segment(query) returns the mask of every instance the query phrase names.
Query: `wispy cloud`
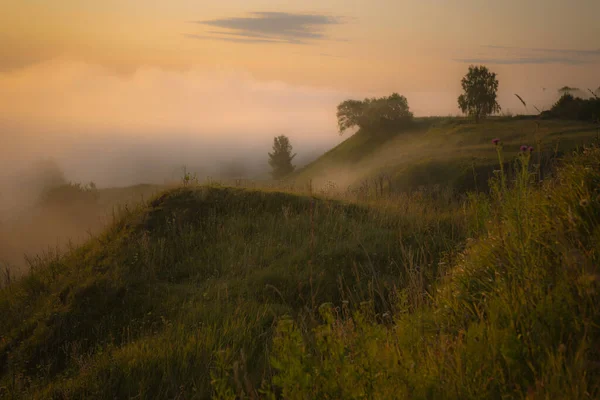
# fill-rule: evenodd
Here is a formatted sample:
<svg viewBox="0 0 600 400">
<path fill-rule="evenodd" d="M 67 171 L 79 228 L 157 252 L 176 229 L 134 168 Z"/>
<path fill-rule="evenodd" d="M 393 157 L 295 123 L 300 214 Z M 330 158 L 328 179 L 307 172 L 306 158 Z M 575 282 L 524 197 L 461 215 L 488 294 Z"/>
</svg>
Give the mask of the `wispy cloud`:
<svg viewBox="0 0 600 400">
<path fill-rule="evenodd" d="M 189 34 L 184 36 L 195 39 L 212 40 L 218 40 L 242 43 L 275 43 L 304 44 L 308 42 L 329 39 L 325 32 L 327 27 L 343 23 L 342 18 L 324 15 L 312 14 L 298 14 L 278 12 L 254 12 L 248 17 L 237 17 L 198 21 L 193 21 L 194 23 L 219 29 L 206 31 L 201 34 L 195 35 Z"/>
<path fill-rule="evenodd" d="M 534 52 L 553 53 L 569 55 L 588 56 L 600 56 L 600 49 L 591 50 L 573 49 L 562 49 L 540 48 L 526 48 L 510 46 L 487 45 L 483 47 L 486 47 L 492 49 L 517 50 L 520 51 Z"/>
<path fill-rule="evenodd" d="M 224 37 L 218 37 L 207 35 L 184 34 L 184 36 L 188 38 L 194 39 L 205 40 L 214 40 L 230 42 L 237 43 L 244 43 L 248 44 L 257 43 L 282 43 L 282 41 L 276 40 L 265 39 L 255 38 L 254 39 L 248 38 Z"/>
<path fill-rule="evenodd" d="M 481 47 L 486 49 L 485 54 L 474 57 L 456 58 L 453 61 L 464 63 L 472 63 L 503 64 L 507 65 L 516 64 L 556 64 L 573 65 L 596 64 L 600 63 L 600 49 L 595 50 L 577 49 L 530 48 L 523 47 L 490 45 L 486 45 Z"/>
<path fill-rule="evenodd" d="M 456 62 L 475 64 L 502 64 L 506 65 L 521 64 L 563 64 L 572 65 L 593 64 L 594 60 L 584 60 L 562 57 L 519 57 L 515 58 L 473 58 L 455 59 Z"/>
</svg>

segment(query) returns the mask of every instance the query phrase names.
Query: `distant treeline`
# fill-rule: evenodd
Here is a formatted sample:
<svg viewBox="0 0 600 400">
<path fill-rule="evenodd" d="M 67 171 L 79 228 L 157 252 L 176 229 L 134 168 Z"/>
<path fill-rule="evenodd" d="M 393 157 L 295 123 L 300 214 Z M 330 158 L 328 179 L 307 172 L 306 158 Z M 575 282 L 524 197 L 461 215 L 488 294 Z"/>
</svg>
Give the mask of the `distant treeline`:
<svg viewBox="0 0 600 400">
<path fill-rule="evenodd" d="M 564 93 L 557 102 L 553 105 L 551 109 L 541 113 L 542 118 L 551 119 L 563 119 L 596 122 L 600 120 L 600 97 L 595 96 L 587 99 L 576 97 L 569 93 Z"/>
</svg>

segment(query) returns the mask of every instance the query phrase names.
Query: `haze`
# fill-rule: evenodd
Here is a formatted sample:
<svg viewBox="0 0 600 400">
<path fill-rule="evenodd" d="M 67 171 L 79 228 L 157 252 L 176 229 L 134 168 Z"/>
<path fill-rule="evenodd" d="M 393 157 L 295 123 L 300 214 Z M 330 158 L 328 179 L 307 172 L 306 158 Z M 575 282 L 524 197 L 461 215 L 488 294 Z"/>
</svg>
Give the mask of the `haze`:
<svg viewBox="0 0 600 400">
<path fill-rule="evenodd" d="M 600 32 L 596 19 L 600 12 L 598 0 L 549 0 L 482 2 L 478 0 L 440 1 L 333 1 L 275 2 L 263 0 L 228 0 L 217 2 L 180 0 L 149 3 L 141 0 L 90 2 L 67 0 L 56 2 L 8 0 L 0 12 L 0 165 L 4 177 L 40 158 L 55 158 L 70 181 L 94 181 L 101 186 L 120 186 L 143 182 L 161 182 L 177 173 L 182 165 L 192 166 L 201 175 L 218 174 L 219 166 L 232 161 L 243 162 L 250 176 L 265 176 L 266 155 L 274 135 L 289 135 L 301 165 L 342 140 L 336 133 L 335 106 L 344 99 L 399 92 L 406 96 L 416 116 L 457 114 L 456 100 L 460 87 L 460 79 L 469 63 L 484 63 L 500 75 L 500 103 L 506 111 L 525 112 L 513 93 L 518 93 L 539 108 L 548 107 L 556 98 L 556 89 L 561 86 L 598 87 L 597 73 L 600 62 Z"/>
</svg>

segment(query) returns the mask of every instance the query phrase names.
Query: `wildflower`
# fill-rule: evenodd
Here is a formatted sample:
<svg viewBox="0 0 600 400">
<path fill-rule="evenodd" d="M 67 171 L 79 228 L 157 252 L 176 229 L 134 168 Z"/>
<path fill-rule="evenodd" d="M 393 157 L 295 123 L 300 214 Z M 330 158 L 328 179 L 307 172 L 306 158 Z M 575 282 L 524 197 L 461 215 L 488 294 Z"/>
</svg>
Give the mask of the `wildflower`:
<svg viewBox="0 0 600 400">
<path fill-rule="evenodd" d="M 499 144 L 500 140 L 501 139 L 496 138 L 492 140 L 492 143 L 497 146 Z"/>
<path fill-rule="evenodd" d="M 581 207 L 586 207 L 589 203 L 588 199 L 581 199 L 580 203 L 579 203 Z"/>
<path fill-rule="evenodd" d="M 529 147 L 525 145 L 522 145 L 520 148 L 521 152 L 525 152 L 527 151 Z"/>
<path fill-rule="evenodd" d="M 534 148 L 531 146 L 529 146 L 528 150 L 530 153 L 533 152 Z"/>
</svg>

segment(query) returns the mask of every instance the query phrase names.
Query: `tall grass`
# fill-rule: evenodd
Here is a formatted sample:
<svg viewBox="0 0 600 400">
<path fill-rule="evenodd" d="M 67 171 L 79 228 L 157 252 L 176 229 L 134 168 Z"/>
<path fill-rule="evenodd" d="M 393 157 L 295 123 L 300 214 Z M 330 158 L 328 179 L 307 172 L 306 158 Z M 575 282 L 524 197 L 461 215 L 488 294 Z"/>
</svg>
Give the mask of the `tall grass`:
<svg viewBox="0 0 600 400">
<path fill-rule="evenodd" d="M 530 166 L 530 153 L 523 153 L 518 160 L 520 172 L 512 182 L 506 182 L 501 173 L 492 181 L 492 197 L 472 196 L 468 204 L 475 212 L 477 237 L 470 240 L 461 256 L 442 279 L 428 291 L 422 304 L 411 304 L 411 293 L 424 289 L 419 283 L 406 285 L 391 315 L 378 312 L 367 302 L 362 310 L 351 311 L 343 305 L 324 305 L 320 311 L 324 322 L 308 331 L 291 318 L 279 321 L 270 362 L 274 372 L 267 385 L 269 394 L 291 399 L 318 398 L 439 398 L 462 399 L 501 398 L 549 398 L 572 399 L 597 398 L 600 394 L 599 308 L 600 188 L 600 147 L 588 147 L 561 168 L 556 177 L 540 184 Z"/>
<path fill-rule="evenodd" d="M 46 259 L 27 276 L 0 291 L 0 388 L 15 397 L 52 398 L 208 398 L 216 388 L 215 366 L 226 364 L 237 392 L 255 394 L 270 370 L 269 361 L 273 330 L 280 316 L 294 315 L 307 329 L 318 323 L 318 308 L 323 302 L 358 304 L 369 300 L 381 312 L 390 311 L 400 288 L 418 275 L 424 286 L 435 282 L 437 260 L 464 240 L 465 218 L 456 200 L 430 197 L 422 193 L 398 196 L 396 201 L 355 203 L 267 191 L 191 185 L 165 192 L 137 208 L 127 208 L 104 233 L 65 255 Z"/>
<path fill-rule="evenodd" d="M 190 178 L 183 187 L 166 191 L 137 207 L 126 207 L 105 232 L 63 255 L 53 254 L 32 262 L 31 273 L 0 290 L 0 397 L 54 399 L 171 398 L 514 398 L 593 398 L 599 396 L 598 311 L 600 187 L 600 149 L 590 146 L 567 161 L 553 178 L 542 180 L 529 152 L 519 155 L 511 172 L 501 169 L 490 182 L 490 194 L 457 195 L 452 191 L 423 189 L 402 193 L 387 190 L 381 180 L 372 181 L 363 193 L 339 191 L 308 195 L 282 193 L 275 188 L 259 190 L 198 185 Z"/>
</svg>

